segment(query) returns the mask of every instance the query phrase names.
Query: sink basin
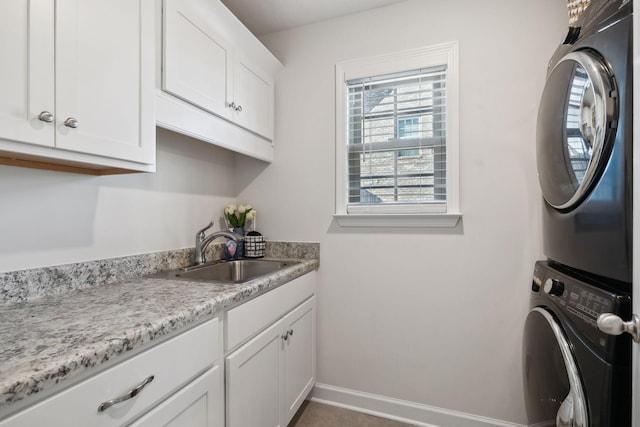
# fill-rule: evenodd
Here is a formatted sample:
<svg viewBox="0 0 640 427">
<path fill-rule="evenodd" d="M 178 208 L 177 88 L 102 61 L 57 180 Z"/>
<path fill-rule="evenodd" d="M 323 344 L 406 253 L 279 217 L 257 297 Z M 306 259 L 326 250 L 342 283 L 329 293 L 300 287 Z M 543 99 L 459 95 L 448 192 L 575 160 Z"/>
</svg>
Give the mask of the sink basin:
<svg viewBox="0 0 640 427">
<path fill-rule="evenodd" d="M 277 271 L 289 266 L 297 264 L 298 262 L 273 260 L 249 260 L 243 259 L 241 260 L 227 261 L 204 265 L 191 267 L 184 269 L 169 272 L 169 275 L 178 278 L 199 281 L 225 282 L 242 283 Z"/>
</svg>

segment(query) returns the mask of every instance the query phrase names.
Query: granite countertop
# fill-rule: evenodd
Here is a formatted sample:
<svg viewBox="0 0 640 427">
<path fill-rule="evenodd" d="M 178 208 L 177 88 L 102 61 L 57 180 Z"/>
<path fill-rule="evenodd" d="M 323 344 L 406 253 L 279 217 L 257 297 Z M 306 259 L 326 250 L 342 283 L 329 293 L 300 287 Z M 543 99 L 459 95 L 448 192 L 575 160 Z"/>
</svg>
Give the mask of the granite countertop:
<svg viewBox="0 0 640 427">
<path fill-rule="evenodd" d="M 15 303 L 0 304 L 0 403 L 0 414 L 14 412 L 11 407 L 18 402 L 22 403 L 28 397 L 48 389 L 61 382 L 76 378 L 125 353 L 168 335 L 175 334 L 210 318 L 222 311 L 318 268 L 318 258 L 270 257 L 300 261 L 276 272 L 240 285 L 207 283 L 151 277 L 144 277 L 64 292 Z M 27 400 L 35 400 L 35 396 Z"/>
</svg>

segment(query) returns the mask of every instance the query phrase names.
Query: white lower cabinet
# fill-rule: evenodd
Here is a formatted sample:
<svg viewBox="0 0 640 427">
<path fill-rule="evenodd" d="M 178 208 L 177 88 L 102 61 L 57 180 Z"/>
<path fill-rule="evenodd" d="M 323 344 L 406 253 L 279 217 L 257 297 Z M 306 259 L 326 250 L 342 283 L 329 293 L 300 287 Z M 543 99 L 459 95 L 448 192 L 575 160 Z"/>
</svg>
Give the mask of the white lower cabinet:
<svg viewBox="0 0 640 427">
<path fill-rule="evenodd" d="M 221 411 L 219 405 L 222 401 L 221 378 L 221 370 L 219 366 L 215 366 L 168 399 L 139 420 L 133 423 L 130 427 L 223 427 L 224 418 L 220 416 Z"/>
<path fill-rule="evenodd" d="M 316 322 L 315 273 L 308 273 L 224 313 L 223 318 L 215 318 L 206 322 L 83 380 L 0 421 L 0 427 L 28 427 L 39 426 L 60 427 L 80 426 L 103 427 L 279 427 L 286 427 L 315 384 L 316 376 Z"/>
<path fill-rule="evenodd" d="M 312 295 L 294 308 L 285 311 L 262 331 L 225 357 L 226 389 L 226 427 L 232 427 L 285 427 L 289 422 L 315 384 L 316 375 L 315 296 Z M 246 326 L 265 313 L 276 312 L 268 307 L 285 306 L 295 299 L 292 295 L 303 297 L 306 291 L 313 290 L 313 274 L 308 274 L 237 308 L 245 312 L 239 316 L 232 313 L 227 318 L 227 343 L 234 338 L 234 331 L 255 329 Z M 250 305 L 255 305 L 257 316 L 243 318 L 254 308 Z M 260 299 L 271 296 L 272 300 L 262 301 Z M 240 323 L 245 327 L 235 327 Z"/>
<path fill-rule="evenodd" d="M 226 369 L 227 427 L 255 426 L 270 427 L 281 427 L 279 405 L 280 378 L 282 374 L 282 365 L 280 356 L 282 343 L 280 337 L 282 333 L 282 324 L 279 322 L 226 358 Z"/>
<path fill-rule="evenodd" d="M 133 426 L 168 426 L 219 427 L 223 425 L 222 379 L 220 363 L 222 357 L 220 349 L 218 319 L 213 319 L 145 351 L 46 399 L 0 422 L 0 427 L 31 427 L 36 426 L 65 427 L 76 426 L 109 427 L 129 425 L 140 418 Z M 135 396 L 116 402 L 117 398 L 131 394 Z M 140 389 L 136 394 L 130 392 L 136 388 Z M 139 417 L 148 412 L 147 416 Z"/>
<path fill-rule="evenodd" d="M 284 360 L 283 365 L 283 382 L 281 410 L 283 411 L 281 415 L 285 426 L 291 420 L 315 384 L 316 377 L 315 356 L 316 352 L 315 345 L 316 340 L 315 331 L 315 296 L 292 312 L 283 319 L 283 335 L 288 334 L 288 339 L 284 340 L 282 356 Z"/>
</svg>

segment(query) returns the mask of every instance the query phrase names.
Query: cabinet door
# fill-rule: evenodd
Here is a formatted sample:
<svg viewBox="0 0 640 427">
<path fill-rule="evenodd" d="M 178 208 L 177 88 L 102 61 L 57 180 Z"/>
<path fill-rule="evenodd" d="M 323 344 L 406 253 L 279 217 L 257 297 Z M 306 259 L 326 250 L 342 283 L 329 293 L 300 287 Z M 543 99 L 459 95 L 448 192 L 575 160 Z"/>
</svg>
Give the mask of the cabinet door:
<svg viewBox="0 0 640 427">
<path fill-rule="evenodd" d="M 282 368 L 280 355 L 283 343 L 281 336 L 282 322 L 278 322 L 248 342 L 226 358 L 226 427 L 246 427 L 250 426 L 271 427 L 284 426 L 280 421 L 280 381 Z"/>
<path fill-rule="evenodd" d="M 133 423 L 130 427 L 155 427 L 159 426 L 170 427 L 223 427 L 222 406 L 222 380 L 219 365 L 205 373 L 168 399 L 138 421 Z"/>
<path fill-rule="evenodd" d="M 153 164 L 155 155 L 155 102 L 154 82 L 155 2 L 147 0 L 56 0 L 56 146 L 63 149 L 144 163 Z"/>
<path fill-rule="evenodd" d="M 234 97 L 234 101 L 237 106 L 237 110 L 234 117 L 236 123 L 270 140 L 273 140 L 274 112 L 274 84 L 273 79 L 261 72 L 257 66 L 252 65 L 250 60 L 246 58 L 242 58 L 236 64 L 234 78 L 235 78 Z"/>
<path fill-rule="evenodd" d="M 33 1 L 2 2 L 0 17 L 0 57 L 2 57 L 2 74 L 0 84 L 0 138 L 16 141 L 48 146 L 54 146 L 54 124 L 39 120 L 40 114 L 46 112 L 54 114 L 54 3 L 49 0 L 31 0 Z"/>
<path fill-rule="evenodd" d="M 163 64 L 162 89 L 194 105 L 224 118 L 232 119 L 233 110 L 227 106 L 233 97 L 233 50 L 230 44 L 216 29 L 214 18 L 217 14 L 214 2 L 202 0 L 164 0 Z"/>
<path fill-rule="evenodd" d="M 282 400 L 282 415 L 283 425 L 287 425 L 315 384 L 316 378 L 316 351 L 315 344 L 316 340 L 315 329 L 315 298 L 314 296 L 288 314 L 283 320 L 283 335 L 286 334 L 288 338 L 284 341 L 283 364 L 284 387 Z"/>
</svg>

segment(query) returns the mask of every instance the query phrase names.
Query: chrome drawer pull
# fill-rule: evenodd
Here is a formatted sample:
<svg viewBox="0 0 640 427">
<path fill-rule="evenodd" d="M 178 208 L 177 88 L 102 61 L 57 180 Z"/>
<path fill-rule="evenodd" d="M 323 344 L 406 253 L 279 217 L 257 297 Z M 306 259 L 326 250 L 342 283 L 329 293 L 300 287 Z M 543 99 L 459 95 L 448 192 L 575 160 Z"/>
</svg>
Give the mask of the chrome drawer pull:
<svg viewBox="0 0 640 427">
<path fill-rule="evenodd" d="M 98 412 L 102 412 L 112 406 L 116 404 L 130 399 L 140 393 L 145 386 L 154 380 L 154 375 L 151 375 L 134 388 L 115 398 L 101 403 L 98 407 Z"/>
</svg>

